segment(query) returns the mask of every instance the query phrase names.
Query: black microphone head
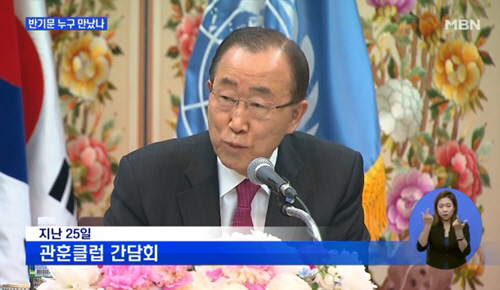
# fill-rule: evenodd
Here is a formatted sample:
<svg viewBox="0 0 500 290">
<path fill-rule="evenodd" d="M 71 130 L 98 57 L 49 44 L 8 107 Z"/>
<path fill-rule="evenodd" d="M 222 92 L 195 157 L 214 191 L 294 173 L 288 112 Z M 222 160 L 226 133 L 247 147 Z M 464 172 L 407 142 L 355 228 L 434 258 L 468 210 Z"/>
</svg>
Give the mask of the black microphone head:
<svg viewBox="0 0 500 290">
<path fill-rule="evenodd" d="M 274 167 L 272 163 L 269 159 L 263 157 L 259 157 L 250 162 L 250 163 L 247 168 L 247 175 L 250 181 L 255 184 L 257 185 L 261 185 L 263 183 L 258 179 L 257 174 L 258 169 L 264 166 L 271 167 L 274 171 Z"/>
</svg>

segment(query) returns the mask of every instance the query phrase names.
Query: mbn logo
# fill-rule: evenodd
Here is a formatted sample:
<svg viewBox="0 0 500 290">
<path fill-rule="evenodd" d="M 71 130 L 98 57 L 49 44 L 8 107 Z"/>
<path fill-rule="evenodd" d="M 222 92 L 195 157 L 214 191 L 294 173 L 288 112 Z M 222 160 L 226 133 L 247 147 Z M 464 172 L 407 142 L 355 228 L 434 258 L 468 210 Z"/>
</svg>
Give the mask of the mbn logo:
<svg viewBox="0 0 500 290">
<path fill-rule="evenodd" d="M 451 28 L 450 27 L 455 30 L 480 30 L 480 21 L 479 19 L 475 20 L 471 19 L 455 19 L 451 21 L 447 19 L 445 22 L 445 30 L 449 30 Z"/>
</svg>

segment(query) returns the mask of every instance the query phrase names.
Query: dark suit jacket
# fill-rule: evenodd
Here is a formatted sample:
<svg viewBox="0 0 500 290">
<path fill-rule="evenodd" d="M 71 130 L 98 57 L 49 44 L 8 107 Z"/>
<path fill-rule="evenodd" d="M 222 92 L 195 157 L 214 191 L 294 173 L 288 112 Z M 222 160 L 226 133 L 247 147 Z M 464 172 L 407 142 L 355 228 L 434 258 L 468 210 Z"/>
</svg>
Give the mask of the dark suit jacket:
<svg viewBox="0 0 500 290">
<path fill-rule="evenodd" d="M 436 268 L 445 269 L 445 264 L 447 261 L 447 265 L 446 269 L 450 269 L 458 267 L 466 263 L 466 256 L 471 252 L 469 227 L 467 223 L 465 225 L 463 229 L 464 237 L 468 244 L 463 253 L 459 248 L 455 233 L 452 227 L 449 232 L 449 245 L 446 249 L 444 245 L 444 228 L 441 222 L 432 226 L 429 236 L 429 240 L 426 246 L 424 248 L 417 240 L 417 248 L 419 251 L 423 251 L 427 249 L 427 264 Z"/>
<path fill-rule="evenodd" d="M 145 226 L 221 226 L 217 160 L 207 132 L 190 137 L 169 140 L 149 145 L 125 156 L 121 159 L 113 190 L 110 207 L 105 215 L 105 225 Z M 279 147 L 276 172 L 289 180 L 307 206 L 320 229 L 324 240 L 369 240 L 369 234 L 365 226 L 362 205 L 363 175 L 363 164 L 362 157 L 359 153 L 340 145 L 299 132 L 286 136 Z M 271 194 L 265 223 L 266 227 L 282 226 L 303 227 L 303 222 L 295 218 L 284 216 L 280 211 L 280 202 L 277 195 Z"/>
</svg>

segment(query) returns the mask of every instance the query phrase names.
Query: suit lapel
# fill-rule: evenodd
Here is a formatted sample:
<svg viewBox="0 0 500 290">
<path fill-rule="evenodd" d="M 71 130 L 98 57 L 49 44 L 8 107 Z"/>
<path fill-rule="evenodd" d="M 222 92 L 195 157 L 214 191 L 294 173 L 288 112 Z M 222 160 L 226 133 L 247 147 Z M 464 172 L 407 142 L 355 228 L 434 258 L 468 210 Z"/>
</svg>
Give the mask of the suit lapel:
<svg viewBox="0 0 500 290">
<path fill-rule="evenodd" d="M 187 190 L 182 192 L 177 195 L 177 199 L 184 226 L 221 226 L 220 216 L 219 193 L 217 162 L 216 156 L 207 134 L 203 141 L 196 145 L 192 146 L 191 163 L 185 171 L 185 174 L 189 181 L 192 187 Z"/>
<path fill-rule="evenodd" d="M 292 141 L 292 136 L 286 135 L 279 147 L 278 156 L 275 171 L 281 176 L 288 180 L 292 186 L 296 189 L 303 202 L 307 197 L 307 193 L 309 188 L 308 184 L 303 182 L 298 178 L 304 166 L 304 162 L 300 157 Z M 286 216 L 280 212 L 283 204 L 283 198 L 275 193 L 271 193 L 266 218 L 266 227 L 273 226 L 304 226 L 303 222 L 296 218 Z"/>
<path fill-rule="evenodd" d="M 191 163 L 184 173 L 193 187 L 181 192 L 177 195 L 177 199 L 184 226 L 221 226 L 220 213 L 220 203 L 218 177 L 217 162 L 217 158 L 209 139 L 208 132 L 202 142 L 192 146 Z M 304 166 L 304 162 L 300 157 L 293 143 L 291 136 L 287 135 L 283 140 L 280 146 L 276 166 L 276 172 L 290 181 L 291 185 L 297 190 L 302 200 L 306 201 L 308 192 L 310 191 L 310 185 L 304 181 L 308 178 L 298 178 Z M 296 218 L 284 216 L 281 212 L 281 208 L 283 201 L 277 194 L 271 193 L 267 212 L 265 225 L 266 227 L 275 226 L 303 226 L 303 222 Z"/>
</svg>

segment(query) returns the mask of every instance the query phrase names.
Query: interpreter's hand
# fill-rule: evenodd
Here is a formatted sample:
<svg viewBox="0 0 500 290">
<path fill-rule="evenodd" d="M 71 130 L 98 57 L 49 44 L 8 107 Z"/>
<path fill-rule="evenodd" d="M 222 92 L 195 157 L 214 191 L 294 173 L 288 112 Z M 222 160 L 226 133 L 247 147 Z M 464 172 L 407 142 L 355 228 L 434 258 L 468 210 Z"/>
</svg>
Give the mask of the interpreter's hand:
<svg viewBox="0 0 500 290">
<path fill-rule="evenodd" d="M 425 215 L 422 211 L 422 216 L 424 223 L 425 226 L 432 225 L 432 224 L 434 220 L 433 216 L 429 214 L 429 209 L 428 207 L 425 213 Z"/>
<path fill-rule="evenodd" d="M 464 220 L 464 222 L 461 222 L 459 217 L 457 214 L 457 218 L 453 221 L 452 225 L 456 233 L 462 233 L 462 231 L 464 227 L 467 222 L 467 220 Z"/>
</svg>

